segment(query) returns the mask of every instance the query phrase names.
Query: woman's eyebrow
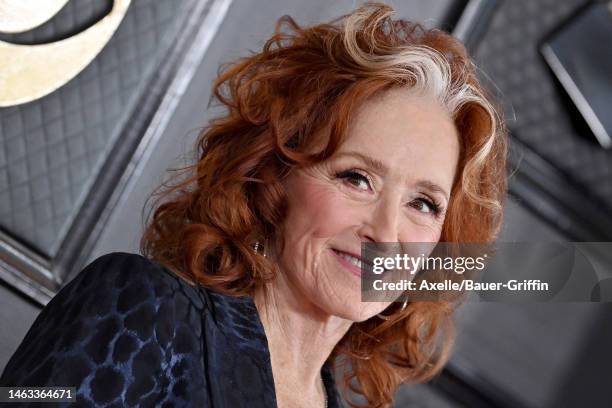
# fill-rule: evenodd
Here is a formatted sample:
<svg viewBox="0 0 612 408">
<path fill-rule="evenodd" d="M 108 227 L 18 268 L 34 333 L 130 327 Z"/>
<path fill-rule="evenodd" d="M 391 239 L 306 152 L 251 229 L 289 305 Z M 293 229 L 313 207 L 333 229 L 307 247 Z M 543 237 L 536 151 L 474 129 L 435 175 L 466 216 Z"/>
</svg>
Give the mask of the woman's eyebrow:
<svg viewBox="0 0 612 408">
<path fill-rule="evenodd" d="M 424 189 L 429 191 L 433 193 L 438 193 L 443 195 L 447 201 L 449 200 L 449 196 L 447 192 L 441 187 L 439 185 L 432 182 L 428 180 L 421 180 L 416 183 L 416 186 Z"/>
<path fill-rule="evenodd" d="M 385 174 L 388 172 L 388 167 L 383 162 L 379 160 L 358 152 L 354 151 L 349 151 L 347 152 L 342 152 L 338 153 L 338 156 L 352 156 L 357 158 L 363 161 L 367 165 L 375 170 L 380 173 Z"/>
</svg>

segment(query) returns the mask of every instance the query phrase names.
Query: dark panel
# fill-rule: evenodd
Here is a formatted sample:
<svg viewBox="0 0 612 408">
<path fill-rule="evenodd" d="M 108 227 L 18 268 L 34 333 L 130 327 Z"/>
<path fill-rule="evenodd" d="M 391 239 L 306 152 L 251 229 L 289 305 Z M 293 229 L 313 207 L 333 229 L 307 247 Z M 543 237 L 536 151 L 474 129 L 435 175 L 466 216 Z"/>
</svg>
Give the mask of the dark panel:
<svg viewBox="0 0 612 408">
<path fill-rule="evenodd" d="M 4 232 L 47 258 L 56 256 L 85 198 L 114 144 L 124 142 L 117 139 L 140 98 L 143 86 L 153 71 L 158 60 L 171 39 L 184 10 L 165 1 L 133 0 L 124 19 L 111 40 L 94 61 L 75 78 L 55 92 L 38 100 L 17 106 L 0 109 L 0 146 L 4 153 L 0 158 L 0 226 Z M 31 32 L 2 38 L 19 42 L 50 42 L 64 37 L 108 12 L 108 1 L 70 1 L 57 16 Z"/>
<path fill-rule="evenodd" d="M 580 0 L 520 0 L 500 2 L 481 41 L 475 47 L 475 58 L 485 77 L 492 78 L 493 90 L 503 101 L 507 120 L 512 132 L 513 153 L 511 157 L 512 171 L 518 171 L 510 190 L 529 207 L 566 234 L 571 240 L 612 240 L 612 150 L 604 150 L 598 143 L 572 101 L 549 68 L 539 50 L 542 42 L 554 29 L 579 12 L 587 2 Z"/>
<path fill-rule="evenodd" d="M 43 98 L 26 104 L 0 109 L 0 253 L 0 277 L 43 305 L 69 276 L 82 268 L 116 203 L 120 200 L 137 161 L 145 159 L 144 153 L 150 141 L 156 139 L 159 126 L 172 114 L 181 93 L 193 72 L 189 68 L 199 61 L 210 36 L 208 24 L 215 30 L 219 22 L 209 19 L 209 13 L 223 15 L 230 0 L 163 2 L 151 0 L 134 0 L 117 31 L 103 50 L 85 70 L 63 87 Z M 54 18 L 28 35 L 20 34 L 11 38 L 17 41 L 35 43 L 63 37 L 96 21 L 107 11 L 99 2 L 73 1 Z M 79 19 L 85 3 L 92 7 L 82 14 L 84 22 Z M 196 51 L 198 61 L 190 61 L 190 52 Z"/>
</svg>

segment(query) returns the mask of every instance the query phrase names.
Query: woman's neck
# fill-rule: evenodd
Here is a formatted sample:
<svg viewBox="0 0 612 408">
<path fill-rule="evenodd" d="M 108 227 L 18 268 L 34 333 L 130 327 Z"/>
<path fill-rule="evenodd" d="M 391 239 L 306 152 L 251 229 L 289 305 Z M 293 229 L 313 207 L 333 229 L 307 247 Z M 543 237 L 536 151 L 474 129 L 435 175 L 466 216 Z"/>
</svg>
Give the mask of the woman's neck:
<svg viewBox="0 0 612 408">
<path fill-rule="evenodd" d="M 255 291 L 254 300 L 267 337 L 273 373 L 278 396 L 288 392 L 295 394 L 297 390 L 313 397 L 322 394 L 320 373 L 323 365 L 337 344 L 351 326 L 352 322 L 326 313 L 301 295 L 298 290 L 287 282 L 281 275 L 267 286 L 266 291 L 262 288 Z"/>
</svg>

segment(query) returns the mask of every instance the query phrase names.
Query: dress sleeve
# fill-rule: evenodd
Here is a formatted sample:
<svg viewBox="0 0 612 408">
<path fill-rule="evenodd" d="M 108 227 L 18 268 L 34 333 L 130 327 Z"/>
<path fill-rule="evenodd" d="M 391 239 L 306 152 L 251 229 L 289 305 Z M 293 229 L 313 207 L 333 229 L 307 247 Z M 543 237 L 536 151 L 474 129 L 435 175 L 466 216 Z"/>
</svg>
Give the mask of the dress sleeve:
<svg viewBox="0 0 612 408">
<path fill-rule="evenodd" d="M 170 402 L 174 405 L 190 405 L 177 403 L 176 388 L 187 389 L 185 377 L 192 376 L 195 386 L 199 386 L 195 373 L 203 369 L 199 364 L 201 351 L 196 339 L 201 328 L 186 326 L 198 324 L 192 304 L 176 278 L 165 272 L 161 266 L 139 255 L 116 252 L 101 256 L 87 266 L 54 296 L 37 317 L 5 368 L 0 381 L 0 386 L 42 387 L 47 386 L 76 387 L 76 406 L 152 406 Z M 74 408 L 73 402 L 65 405 Z M 188 400 L 189 396 L 181 395 Z"/>
</svg>

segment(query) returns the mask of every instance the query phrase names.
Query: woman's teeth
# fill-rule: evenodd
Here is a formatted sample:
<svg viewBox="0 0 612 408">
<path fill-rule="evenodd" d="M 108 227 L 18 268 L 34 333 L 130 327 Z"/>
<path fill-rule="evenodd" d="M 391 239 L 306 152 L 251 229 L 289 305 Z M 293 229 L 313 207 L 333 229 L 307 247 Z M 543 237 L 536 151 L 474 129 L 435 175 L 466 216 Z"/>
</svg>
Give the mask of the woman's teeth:
<svg viewBox="0 0 612 408">
<path fill-rule="evenodd" d="M 362 261 L 350 255 L 340 252 L 337 251 L 338 254 L 344 259 L 360 268 L 362 268 Z"/>
</svg>

